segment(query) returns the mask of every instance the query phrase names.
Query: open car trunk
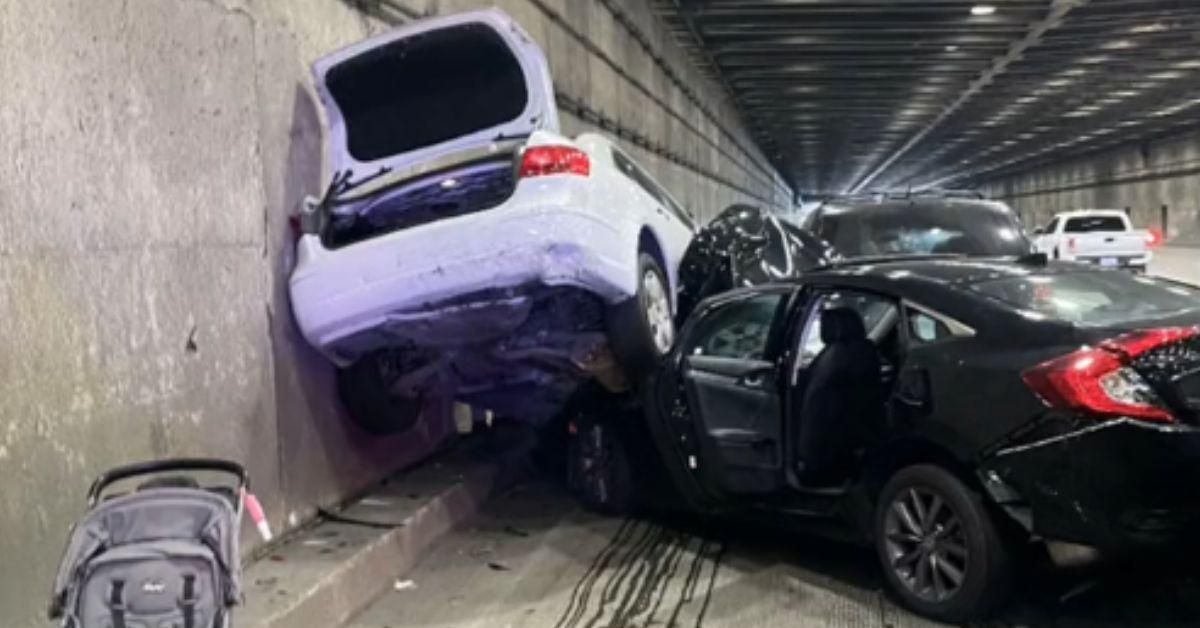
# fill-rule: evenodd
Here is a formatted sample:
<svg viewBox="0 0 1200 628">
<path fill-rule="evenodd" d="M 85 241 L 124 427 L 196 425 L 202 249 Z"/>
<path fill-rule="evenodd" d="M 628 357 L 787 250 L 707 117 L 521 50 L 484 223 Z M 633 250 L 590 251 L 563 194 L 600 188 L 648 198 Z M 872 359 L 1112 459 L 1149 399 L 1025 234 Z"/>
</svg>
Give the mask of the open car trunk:
<svg viewBox="0 0 1200 628">
<path fill-rule="evenodd" d="M 558 118 L 548 65 L 541 49 L 503 11 L 486 10 L 418 21 L 338 51 L 316 61 L 313 69 L 317 91 L 327 114 L 330 166 L 334 172 L 352 171 L 355 179 L 386 169 L 389 179 L 404 178 L 426 171 L 427 166 L 452 155 L 486 147 L 503 139 L 525 137 L 537 130 L 557 131 Z"/>
</svg>

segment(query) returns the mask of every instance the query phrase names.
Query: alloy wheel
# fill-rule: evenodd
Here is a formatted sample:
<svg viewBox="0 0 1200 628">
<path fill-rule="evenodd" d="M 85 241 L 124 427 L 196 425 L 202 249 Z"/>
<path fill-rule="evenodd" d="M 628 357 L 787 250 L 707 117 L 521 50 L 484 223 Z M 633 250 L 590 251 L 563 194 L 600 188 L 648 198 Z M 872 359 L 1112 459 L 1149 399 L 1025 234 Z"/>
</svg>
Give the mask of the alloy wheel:
<svg viewBox="0 0 1200 628">
<path fill-rule="evenodd" d="M 674 334 L 674 326 L 672 318 L 670 302 L 663 281 L 658 272 L 652 269 L 648 269 L 643 273 L 642 284 L 645 313 L 655 347 L 660 355 L 668 352 L 673 344 Z"/>
<path fill-rule="evenodd" d="M 885 547 L 891 569 L 898 580 L 913 594 L 924 601 L 938 603 L 953 598 L 963 586 L 970 564 L 970 554 L 962 519 L 944 499 L 933 491 L 920 487 L 912 487 L 897 494 L 888 508 L 884 519 Z"/>
</svg>

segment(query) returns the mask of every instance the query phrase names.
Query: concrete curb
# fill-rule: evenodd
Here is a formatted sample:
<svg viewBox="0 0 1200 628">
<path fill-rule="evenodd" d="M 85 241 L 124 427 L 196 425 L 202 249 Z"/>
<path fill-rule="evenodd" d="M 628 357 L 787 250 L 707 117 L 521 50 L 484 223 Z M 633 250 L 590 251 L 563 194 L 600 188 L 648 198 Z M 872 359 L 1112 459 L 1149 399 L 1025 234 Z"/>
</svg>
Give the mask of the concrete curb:
<svg viewBox="0 0 1200 628">
<path fill-rule="evenodd" d="M 365 524 L 361 522 L 325 521 L 300 533 L 270 555 L 246 568 L 244 579 L 247 603 L 235 611 L 234 624 L 240 628 L 332 628 L 343 624 L 392 585 L 396 576 L 409 570 L 419 560 L 430 545 L 477 512 L 482 503 L 511 476 L 512 461 L 493 464 L 437 465 L 433 475 L 444 475 L 440 478 L 400 478 L 344 510 L 344 517 L 380 522 L 381 515 L 400 523 L 398 528 L 388 524 Z M 420 488 L 433 488 L 428 498 L 417 503 L 410 491 Z M 389 499 L 398 502 L 394 507 L 386 504 Z"/>
</svg>

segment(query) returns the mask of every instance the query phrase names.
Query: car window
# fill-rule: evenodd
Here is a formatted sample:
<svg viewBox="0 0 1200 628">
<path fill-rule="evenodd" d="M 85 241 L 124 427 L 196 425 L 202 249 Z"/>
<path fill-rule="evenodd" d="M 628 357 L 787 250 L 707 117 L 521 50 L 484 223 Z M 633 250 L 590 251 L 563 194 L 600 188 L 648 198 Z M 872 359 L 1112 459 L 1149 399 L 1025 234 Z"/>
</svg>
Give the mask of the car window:
<svg viewBox="0 0 1200 628">
<path fill-rule="evenodd" d="M 1022 311 L 1035 313 L 1040 316 L 1077 324 L 1105 326 L 1173 316 L 1200 310 L 1200 291 L 1177 283 L 1114 271 L 1084 271 L 1044 275 L 1032 275 L 984 281 L 971 286 L 972 290 Z"/>
<path fill-rule="evenodd" d="M 1054 234 L 1057 230 L 1059 222 L 1059 218 L 1055 217 L 1046 227 L 1044 232 L 1047 234 Z"/>
<path fill-rule="evenodd" d="M 840 291 L 821 295 L 815 307 L 811 309 L 805 323 L 804 329 L 801 335 L 799 369 L 807 366 L 821 351 L 825 346 L 821 338 L 820 312 L 829 309 L 848 307 L 858 312 L 863 319 L 864 325 L 869 335 L 896 310 L 896 304 L 889 298 L 876 294 L 853 291 Z"/>
<path fill-rule="evenodd" d="M 612 156 L 617 169 L 625 176 L 639 186 L 662 206 L 670 211 L 682 222 L 690 228 L 694 227 L 695 221 L 691 213 L 681 206 L 646 173 L 628 157 L 616 149 L 612 149 Z"/>
<path fill-rule="evenodd" d="M 944 322 L 924 312 L 909 308 L 906 315 L 906 323 L 908 331 L 909 344 L 917 346 L 936 342 L 953 336 L 952 331 Z"/>
<path fill-rule="evenodd" d="M 906 202 L 829 204 L 822 208 L 813 221 L 813 231 L 846 258 L 901 254 L 959 254 L 973 256 L 1019 256 L 1029 252 L 1031 245 L 1022 230 L 1016 215 L 1006 206 L 997 203 L 964 201 L 940 203 Z"/>
<path fill-rule="evenodd" d="M 1067 220 L 1064 228 L 1064 232 L 1069 233 L 1084 233 L 1098 231 L 1115 232 L 1126 231 L 1126 222 L 1122 217 L 1113 215 L 1108 216 L 1092 216 L 1071 218 Z"/>
<path fill-rule="evenodd" d="M 770 331 L 783 295 L 779 293 L 770 293 L 723 305 L 716 311 L 709 313 L 692 336 L 693 340 L 689 353 L 693 355 L 752 360 L 765 359 Z"/>
</svg>

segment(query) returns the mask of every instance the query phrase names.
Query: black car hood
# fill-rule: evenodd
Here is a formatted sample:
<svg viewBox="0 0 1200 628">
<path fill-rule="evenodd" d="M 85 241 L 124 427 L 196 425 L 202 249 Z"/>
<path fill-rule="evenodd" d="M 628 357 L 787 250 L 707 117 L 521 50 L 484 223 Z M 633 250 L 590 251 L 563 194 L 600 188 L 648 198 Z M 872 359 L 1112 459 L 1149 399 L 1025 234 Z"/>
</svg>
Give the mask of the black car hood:
<svg viewBox="0 0 1200 628">
<path fill-rule="evenodd" d="M 802 273 L 815 267 L 829 264 L 837 258 L 829 245 L 772 212 L 748 205 L 737 204 L 729 207 L 699 231 L 689 246 L 680 264 L 677 320 L 683 321 L 701 299 L 733 289 L 799 277 Z"/>
</svg>

